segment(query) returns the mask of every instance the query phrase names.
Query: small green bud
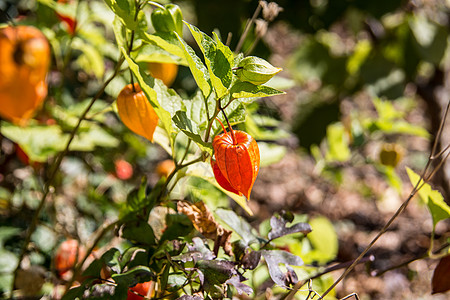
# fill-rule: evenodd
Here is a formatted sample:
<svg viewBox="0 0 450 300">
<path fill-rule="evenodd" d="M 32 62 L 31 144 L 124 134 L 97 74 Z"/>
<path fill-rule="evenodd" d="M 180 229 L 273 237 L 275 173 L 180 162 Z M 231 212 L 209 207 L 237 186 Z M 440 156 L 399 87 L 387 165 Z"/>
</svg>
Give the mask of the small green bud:
<svg viewBox="0 0 450 300">
<path fill-rule="evenodd" d="M 273 66 L 265 60 L 254 56 L 250 56 L 243 59 L 239 64 L 236 73 L 238 77 L 241 81 L 249 82 L 253 84 L 258 85 L 265 83 L 282 70 L 281 68 L 277 68 Z"/>
<path fill-rule="evenodd" d="M 167 4 L 164 9 L 162 8 L 158 8 L 153 10 L 151 16 L 152 23 L 154 28 L 157 32 L 171 32 L 176 31 L 180 35 L 182 35 L 183 22 L 182 21 L 183 19 L 181 10 L 178 5 L 171 4 Z"/>
</svg>

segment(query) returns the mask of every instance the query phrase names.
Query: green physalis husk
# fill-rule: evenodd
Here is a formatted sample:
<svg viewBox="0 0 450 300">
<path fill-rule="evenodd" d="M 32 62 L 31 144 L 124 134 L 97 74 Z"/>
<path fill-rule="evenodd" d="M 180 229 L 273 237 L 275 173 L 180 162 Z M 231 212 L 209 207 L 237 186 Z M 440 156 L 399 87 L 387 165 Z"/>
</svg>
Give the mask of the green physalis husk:
<svg viewBox="0 0 450 300">
<path fill-rule="evenodd" d="M 237 69 L 236 74 L 241 81 L 249 82 L 253 84 L 258 85 L 265 83 L 282 70 L 283 69 L 275 67 L 265 60 L 258 57 L 252 56 L 248 56 L 242 60 L 239 64 Z"/>
</svg>

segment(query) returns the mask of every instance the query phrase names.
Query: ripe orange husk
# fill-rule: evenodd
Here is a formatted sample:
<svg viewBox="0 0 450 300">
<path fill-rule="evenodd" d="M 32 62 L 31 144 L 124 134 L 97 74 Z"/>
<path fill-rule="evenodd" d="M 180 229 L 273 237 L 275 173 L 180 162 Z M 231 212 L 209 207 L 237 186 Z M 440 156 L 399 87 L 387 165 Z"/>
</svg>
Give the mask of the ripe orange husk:
<svg viewBox="0 0 450 300">
<path fill-rule="evenodd" d="M 127 296 L 127 300 L 140 300 L 144 299 L 144 298 L 132 292 L 133 291 L 137 292 L 137 293 L 146 297 L 146 298 L 150 298 L 155 295 L 154 294 L 153 281 L 148 281 L 150 282 L 139 283 L 137 284 L 129 290 Z"/>
<path fill-rule="evenodd" d="M 137 134 L 142 136 L 151 141 L 153 141 L 153 135 L 158 123 L 159 118 L 140 87 L 138 83 L 134 84 L 135 92 L 131 84 L 124 87 L 118 96 L 117 105 L 119 115 L 123 123 L 131 130 Z"/>
<path fill-rule="evenodd" d="M 36 28 L 29 26 L 21 26 L 11 27 L 0 28 L 0 116 L 17 124 L 25 124 L 27 120 L 31 118 L 36 110 L 40 107 L 47 94 L 47 84 L 45 80 L 50 63 L 50 47 L 48 42 L 44 35 Z"/>
<path fill-rule="evenodd" d="M 67 279 L 66 277 L 70 277 L 69 271 L 71 270 L 76 263 L 80 261 L 86 253 L 86 250 L 79 244 L 77 240 L 71 239 L 65 241 L 61 243 L 56 252 L 55 257 L 55 268 L 58 273 L 62 278 Z M 78 255 L 76 254 L 78 250 Z"/>
<path fill-rule="evenodd" d="M 227 180 L 221 172 L 217 163 L 216 160 L 212 159 L 211 160 L 211 165 L 213 172 L 213 173 L 218 184 L 224 189 L 233 193 L 240 195 L 242 195 L 242 193 L 241 193 L 232 187 L 228 180 Z"/>
<path fill-rule="evenodd" d="M 178 65 L 173 63 L 167 63 L 151 62 L 148 64 L 150 73 L 154 78 L 161 79 L 166 86 L 171 86 L 175 79 L 177 75 L 178 69 Z"/>
<path fill-rule="evenodd" d="M 213 141 L 213 146 L 218 168 L 220 172 L 233 189 L 237 190 L 239 195 L 242 193 L 247 199 L 250 199 L 250 194 L 259 170 L 260 158 L 259 148 L 255 140 L 250 135 L 242 131 L 234 130 L 235 142 L 230 131 L 216 136 Z M 219 176 L 215 175 L 219 183 L 223 179 Z"/>
<path fill-rule="evenodd" d="M 157 165 L 155 170 L 157 174 L 161 177 L 168 177 L 175 169 L 175 164 L 173 160 L 172 159 L 168 159 L 163 161 L 162 161 Z"/>
</svg>

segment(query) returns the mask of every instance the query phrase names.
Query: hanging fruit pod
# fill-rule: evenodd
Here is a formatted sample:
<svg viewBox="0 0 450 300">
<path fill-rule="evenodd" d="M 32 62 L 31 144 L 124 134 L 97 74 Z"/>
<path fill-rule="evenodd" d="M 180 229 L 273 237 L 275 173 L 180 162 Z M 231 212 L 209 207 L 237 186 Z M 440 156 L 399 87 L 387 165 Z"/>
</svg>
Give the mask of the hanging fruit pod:
<svg viewBox="0 0 450 300">
<path fill-rule="evenodd" d="M 0 116 L 17 124 L 23 124 L 34 115 L 35 111 L 40 107 L 47 94 L 47 84 L 45 80 L 50 63 L 50 47 L 48 42 L 44 35 L 36 28 L 29 26 L 11 26 L 0 29 Z"/>
<path fill-rule="evenodd" d="M 171 86 L 175 79 L 177 75 L 178 71 L 178 65 L 173 63 L 148 62 L 148 66 L 149 70 L 152 77 L 162 80 L 165 85 L 169 87 Z"/>
<path fill-rule="evenodd" d="M 123 123 L 133 132 L 144 137 L 150 141 L 153 141 L 153 135 L 159 120 L 157 115 L 138 83 L 134 83 L 134 91 L 132 84 L 125 86 L 118 95 L 117 106 L 119 115 Z"/>
<path fill-rule="evenodd" d="M 250 199 L 250 194 L 259 170 L 260 158 L 259 148 L 255 140 L 250 135 L 245 132 L 237 130 L 233 130 L 232 132 L 228 132 L 215 136 L 213 143 L 213 147 L 216 159 L 216 163 L 212 161 L 212 165 L 216 180 L 222 187 L 239 195 L 243 194 L 248 199 Z M 232 189 L 227 188 L 224 184 L 224 178 L 229 184 Z M 214 165 L 217 164 L 218 170 Z"/>
</svg>

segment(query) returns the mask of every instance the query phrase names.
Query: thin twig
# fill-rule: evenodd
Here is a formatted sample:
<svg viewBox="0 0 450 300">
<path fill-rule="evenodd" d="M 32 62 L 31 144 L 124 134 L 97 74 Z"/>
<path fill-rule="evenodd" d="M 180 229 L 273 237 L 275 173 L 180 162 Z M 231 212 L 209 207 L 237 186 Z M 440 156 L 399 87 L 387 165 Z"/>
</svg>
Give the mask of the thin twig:
<svg viewBox="0 0 450 300">
<path fill-rule="evenodd" d="M 427 181 L 431 180 L 435 173 L 442 165 L 442 162 L 437 166 L 429 176 L 424 177 L 433 160 L 440 157 L 436 155 L 437 146 L 441 137 L 442 133 L 446 120 L 450 106 L 450 100 L 449 100 L 436 137 L 426 165 L 422 173 L 421 178 L 417 183 L 406 200 L 402 204 L 394 214 L 383 227 L 373 240 L 369 244 L 359 256 L 329 288 L 324 292 L 322 296 L 324 297 L 341 281 L 350 273 L 357 264 L 372 247 L 378 240 L 388 229 L 391 225 L 397 218 L 406 208 L 411 200 Z M 444 161 L 448 157 L 448 153 L 443 160 Z"/>
<path fill-rule="evenodd" d="M 415 261 L 429 257 L 429 255 L 428 250 L 427 252 L 419 256 L 410 259 L 401 263 L 394 265 L 382 270 L 375 270 L 370 273 L 371 276 L 380 276 L 389 271 L 397 269 L 406 266 Z M 450 246 L 450 243 L 445 243 L 431 254 L 435 255 L 441 253 L 441 251 Z"/>
<path fill-rule="evenodd" d="M 235 54 L 239 53 L 248 34 L 251 26 L 254 22 L 258 16 L 262 8 L 261 4 L 259 2 L 258 5 L 251 19 L 247 21 L 243 34 L 241 36 L 237 46 L 235 50 Z"/>
</svg>

